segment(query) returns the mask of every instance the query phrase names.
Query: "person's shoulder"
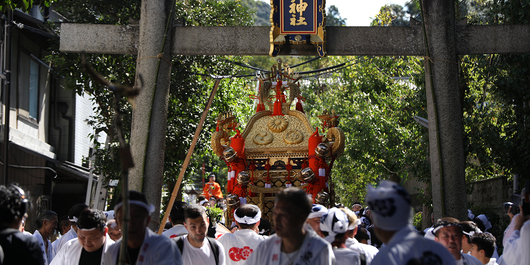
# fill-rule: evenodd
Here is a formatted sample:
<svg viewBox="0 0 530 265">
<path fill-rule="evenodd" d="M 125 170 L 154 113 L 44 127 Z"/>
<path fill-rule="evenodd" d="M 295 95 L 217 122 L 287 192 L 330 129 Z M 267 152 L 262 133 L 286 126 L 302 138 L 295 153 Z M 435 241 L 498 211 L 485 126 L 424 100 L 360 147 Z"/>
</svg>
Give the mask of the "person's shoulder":
<svg viewBox="0 0 530 265">
<path fill-rule="evenodd" d="M 530 220 L 529 220 L 525 221 L 525 222 L 521 228 L 521 231 L 530 231 Z"/>
<path fill-rule="evenodd" d="M 119 243 L 123 240 L 121 238 L 117 240 L 112 243 L 114 244 L 108 245 L 106 252 L 110 252 L 117 251 L 117 249 L 119 249 L 121 244 Z"/>
<path fill-rule="evenodd" d="M 307 240 L 311 240 L 313 242 L 323 244 L 329 244 L 325 239 L 321 237 L 317 234 L 314 232 L 307 232 Z"/>
<path fill-rule="evenodd" d="M 282 239 L 275 234 L 265 238 L 260 244 L 259 247 L 263 247 L 277 243 L 280 243 L 277 241 L 282 241 L 280 240 Z"/>
<path fill-rule="evenodd" d="M 379 249 L 371 245 L 360 243 L 355 245 L 367 252 L 374 253 L 380 252 L 379 251 Z"/>
<path fill-rule="evenodd" d="M 333 252 L 336 254 L 338 253 L 342 255 L 349 256 L 359 256 L 359 253 L 356 252 L 351 249 L 347 248 L 333 248 Z"/>
<path fill-rule="evenodd" d="M 237 236 L 232 233 L 227 233 L 223 234 L 216 240 L 222 243 L 226 242 L 227 241 L 234 240 L 232 239 L 237 238 L 235 237 Z"/>
<path fill-rule="evenodd" d="M 188 232 L 184 226 L 182 225 L 176 225 L 171 228 L 163 232 L 162 235 L 167 237 L 169 238 L 173 238 L 177 237 L 181 235 L 187 234 Z"/>
<path fill-rule="evenodd" d="M 462 255 L 467 262 L 468 265 L 482 265 L 482 262 L 475 257 L 469 254 L 463 253 L 462 254 Z"/>
<path fill-rule="evenodd" d="M 175 241 L 164 235 L 159 235 L 153 232 L 150 236 L 149 240 L 151 244 L 159 245 L 172 243 Z"/>
<path fill-rule="evenodd" d="M 39 244 L 37 238 L 32 235 L 27 235 L 23 233 L 16 229 L 7 229 L 3 231 L 1 238 L 12 237 L 11 241 L 16 241 L 24 243 L 32 243 Z"/>
<path fill-rule="evenodd" d="M 78 238 L 73 238 L 71 239 L 70 239 L 65 242 L 63 247 L 77 245 L 75 244 L 79 244 L 79 242 Z"/>
<path fill-rule="evenodd" d="M 224 247 L 222 243 L 215 239 L 216 238 L 205 237 L 205 240 L 209 240 L 209 241 L 213 242 L 218 245 L 218 247 L 222 250 L 224 250 Z"/>
</svg>

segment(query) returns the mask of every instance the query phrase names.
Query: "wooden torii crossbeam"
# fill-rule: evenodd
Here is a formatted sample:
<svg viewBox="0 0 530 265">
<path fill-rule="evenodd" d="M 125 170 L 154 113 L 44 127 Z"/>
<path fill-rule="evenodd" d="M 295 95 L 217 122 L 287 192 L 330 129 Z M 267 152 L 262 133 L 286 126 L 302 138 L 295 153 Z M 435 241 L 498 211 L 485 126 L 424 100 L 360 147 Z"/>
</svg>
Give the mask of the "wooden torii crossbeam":
<svg viewBox="0 0 530 265">
<path fill-rule="evenodd" d="M 458 83 L 458 55 L 475 54 L 491 54 L 530 53 L 530 25 L 470 26 L 456 22 L 453 2 L 442 0 L 422 0 L 423 8 L 424 27 L 417 25 L 406 27 L 327 27 L 327 54 L 333 56 L 357 55 L 394 56 L 426 56 L 426 82 L 429 125 L 429 141 L 434 210 L 435 217 L 450 216 L 465 220 L 467 216 L 467 203 L 465 183 L 465 165 L 462 116 Z M 172 27 L 170 54 L 175 55 L 269 55 L 269 27 L 177 27 Z M 62 23 L 60 49 L 66 52 L 79 52 L 115 54 L 133 54 L 140 52 L 142 43 L 142 27 L 149 15 L 144 16 L 143 11 L 152 12 L 163 10 L 163 0 L 142 1 L 142 4 L 158 4 L 157 9 L 142 9 L 141 26 L 123 26 Z M 308 49 L 299 49 L 293 45 L 282 50 L 281 55 L 309 55 Z M 152 13 L 150 17 L 156 17 L 157 13 Z"/>
</svg>

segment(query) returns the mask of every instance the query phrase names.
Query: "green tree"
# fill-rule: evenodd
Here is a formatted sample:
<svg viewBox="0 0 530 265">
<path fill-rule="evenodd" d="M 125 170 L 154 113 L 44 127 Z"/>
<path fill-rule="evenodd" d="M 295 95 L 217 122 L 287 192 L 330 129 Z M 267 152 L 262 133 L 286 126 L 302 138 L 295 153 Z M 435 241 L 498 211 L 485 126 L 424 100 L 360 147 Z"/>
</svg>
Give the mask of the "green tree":
<svg viewBox="0 0 530 265">
<path fill-rule="evenodd" d="M 390 5 L 381 6 L 380 11 L 372 21 L 370 26 L 405 26 L 409 24 L 409 20 L 405 17 L 406 13 L 402 5 L 392 4 Z"/>
<path fill-rule="evenodd" d="M 521 176 L 521 182 L 530 178 L 529 172 L 530 166 L 527 162 L 530 158 L 530 142 L 527 136 L 530 131 L 527 125 L 530 117 L 530 97 L 529 93 L 530 67 L 530 55 L 507 54 L 503 55 L 493 55 L 481 55 L 463 56 L 461 60 L 461 82 L 466 145 L 466 150 L 468 158 L 466 172 L 466 180 L 475 180 L 517 174 Z M 459 1 L 460 16 L 466 17 L 469 23 L 475 25 L 512 24 L 528 24 L 530 20 L 530 15 L 527 11 L 530 1 Z"/>
<path fill-rule="evenodd" d="M 242 0 L 241 5 L 245 7 L 251 12 L 251 16 L 254 21 L 254 26 L 269 26 L 271 25 L 270 20 L 270 16 L 271 6 L 267 3 L 257 0 Z"/>
<path fill-rule="evenodd" d="M 319 126 L 318 116 L 326 109 L 333 109 L 341 116 L 339 127 L 343 129 L 347 140 L 346 150 L 343 155 L 335 162 L 332 177 L 335 184 L 338 201 L 347 204 L 357 200 L 363 202 L 367 183 L 375 184 L 385 178 L 402 179 L 428 175 L 429 166 L 426 160 L 427 140 L 426 130 L 413 120 L 413 116 L 426 116 L 425 107 L 425 94 L 419 85 L 423 83 L 422 66 L 419 59 L 414 57 L 333 57 L 329 59 L 334 64 L 345 62 L 351 65 L 331 75 L 311 79 L 308 87 L 303 90 L 306 98 L 306 112 L 312 119 L 313 124 Z"/>
<path fill-rule="evenodd" d="M 0 12 L 4 12 L 8 10 L 12 10 L 19 9 L 25 12 L 29 11 L 33 6 L 43 5 L 44 6 L 49 7 L 52 0 L 4 0 L 0 2 Z"/>
<path fill-rule="evenodd" d="M 190 144 L 197 125 L 213 85 L 213 80 L 207 75 L 235 75 L 238 69 L 226 59 L 239 60 L 238 57 L 212 56 L 174 56 L 172 60 L 172 68 L 166 142 L 164 175 L 167 188 L 171 192 Z M 96 168 L 97 172 L 111 178 L 117 178 L 120 174 L 116 140 L 113 136 L 112 110 L 112 96 L 106 88 L 95 84 L 87 75 L 80 64 L 80 58 L 78 54 L 58 52 L 58 45 L 54 45 L 50 50 L 49 60 L 53 62 L 55 75 L 64 77 L 62 81 L 65 87 L 75 90 L 79 93 L 86 92 L 92 96 L 98 107 L 97 114 L 88 122 L 99 131 L 104 131 L 111 136 L 109 148 L 98 146 L 96 153 Z M 212 171 L 221 171 L 220 163 L 208 148 L 211 134 L 215 129 L 215 118 L 219 113 L 233 109 L 237 112 L 248 111 L 244 106 L 250 106 L 252 102 L 248 97 L 248 91 L 244 91 L 244 80 L 228 79 L 222 81 L 197 145 L 194 156 L 186 173 L 186 180 L 195 178 L 200 175 L 202 163 L 209 164 Z M 83 23 L 128 24 L 138 22 L 140 2 L 136 0 L 103 2 L 95 0 L 61 0 L 57 3 L 57 11 L 68 18 L 70 22 Z M 193 0 L 176 4 L 176 19 L 190 26 L 249 26 L 252 22 L 248 10 L 237 1 Z M 89 54 L 86 59 L 93 65 L 94 69 L 113 82 L 130 84 L 134 78 L 137 55 L 113 55 Z M 124 120 L 125 138 L 129 139 L 132 106 L 124 101 L 121 110 Z M 221 183 L 223 174 L 219 174 Z"/>
<path fill-rule="evenodd" d="M 328 9 L 328 11 L 326 15 L 326 26 L 346 26 L 346 20 L 348 19 L 341 17 L 338 9 L 335 5 L 331 5 Z"/>
</svg>

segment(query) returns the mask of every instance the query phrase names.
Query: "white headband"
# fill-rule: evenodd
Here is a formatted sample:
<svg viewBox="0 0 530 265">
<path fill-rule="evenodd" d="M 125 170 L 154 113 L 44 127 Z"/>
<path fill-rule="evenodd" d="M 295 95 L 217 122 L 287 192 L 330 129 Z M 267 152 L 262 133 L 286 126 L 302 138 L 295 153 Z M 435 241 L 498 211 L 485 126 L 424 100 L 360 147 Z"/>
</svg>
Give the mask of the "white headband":
<svg viewBox="0 0 530 265">
<path fill-rule="evenodd" d="M 335 207 L 333 207 L 326 212 L 321 218 L 320 225 L 320 229 L 323 231 L 328 232 L 329 235 L 325 238 L 328 242 L 332 243 L 335 239 L 335 235 L 347 232 L 349 227 L 347 215 L 341 210 Z"/>
<path fill-rule="evenodd" d="M 474 236 L 475 232 L 476 231 L 465 232 L 467 231 L 462 231 L 463 233 L 464 234 L 470 237 Z"/>
<path fill-rule="evenodd" d="M 200 201 L 199 204 L 201 206 L 202 206 L 204 202 L 209 202 L 209 201 L 205 199 L 205 200 Z"/>
<path fill-rule="evenodd" d="M 96 227 L 88 229 L 82 228 L 81 228 L 78 226 L 77 225 L 78 230 L 87 231 L 92 231 L 96 229 Z"/>
<path fill-rule="evenodd" d="M 322 205 L 318 204 L 313 204 L 310 214 L 308 215 L 307 219 L 317 218 L 323 217 L 321 216 L 325 214 L 323 213 L 327 213 L 328 209 Z"/>
<path fill-rule="evenodd" d="M 150 204 L 149 206 L 145 203 L 141 201 L 133 200 L 129 200 L 129 204 L 131 204 L 139 206 L 147 210 L 149 214 L 152 214 L 154 212 L 155 208 L 153 204 Z M 114 210 L 116 213 L 118 209 L 123 206 L 123 202 L 119 202 L 114 208 Z"/>
<path fill-rule="evenodd" d="M 71 222 L 73 222 L 77 223 L 78 219 L 77 217 L 73 216 L 73 218 L 68 220 Z"/>
<path fill-rule="evenodd" d="M 353 203 L 352 208 L 355 206 L 360 206 L 362 209 L 362 205 L 360 204 L 354 204 Z"/>
<path fill-rule="evenodd" d="M 242 217 L 237 216 L 237 215 L 234 211 L 234 217 L 237 222 L 241 224 L 245 224 L 249 225 L 256 224 L 261 218 L 261 212 L 258 207 L 258 211 L 257 214 L 253 217 L 246 216 Z"/>
<path fill-rule="evenodd" d="M 441 229 L 447 227 L 455 226 L 461 228 L 460 224 L 455 222 L 455 223 L 448 222 L 442 221 L 442 222 L 434 226 L 434 229 L 431 231 L 433 235 L 437 235 L 435 234 Z"/>
</svg>

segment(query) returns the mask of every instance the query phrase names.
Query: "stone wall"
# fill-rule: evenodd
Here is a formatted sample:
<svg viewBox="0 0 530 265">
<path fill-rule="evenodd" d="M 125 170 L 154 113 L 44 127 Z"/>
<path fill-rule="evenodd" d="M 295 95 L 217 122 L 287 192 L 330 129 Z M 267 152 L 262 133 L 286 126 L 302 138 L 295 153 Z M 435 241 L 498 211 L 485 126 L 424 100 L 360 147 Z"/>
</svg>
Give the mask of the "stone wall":
<svg viewBox="0 0 530 265">
<path fill-rule="evenodd" d="M 468 183 L 468 189 L 472 189 L 471 193 L 467 195 L 468 205 L 469 209 L 477 209 L 488 208 L 494 211 L 502 217 L 503 213 L 502 204 L 511 200 L 511 196 L 513 192 L 513 186 L 512 181 L 508 182 L 507 177 L 500 177 Z"/>
</svg>

